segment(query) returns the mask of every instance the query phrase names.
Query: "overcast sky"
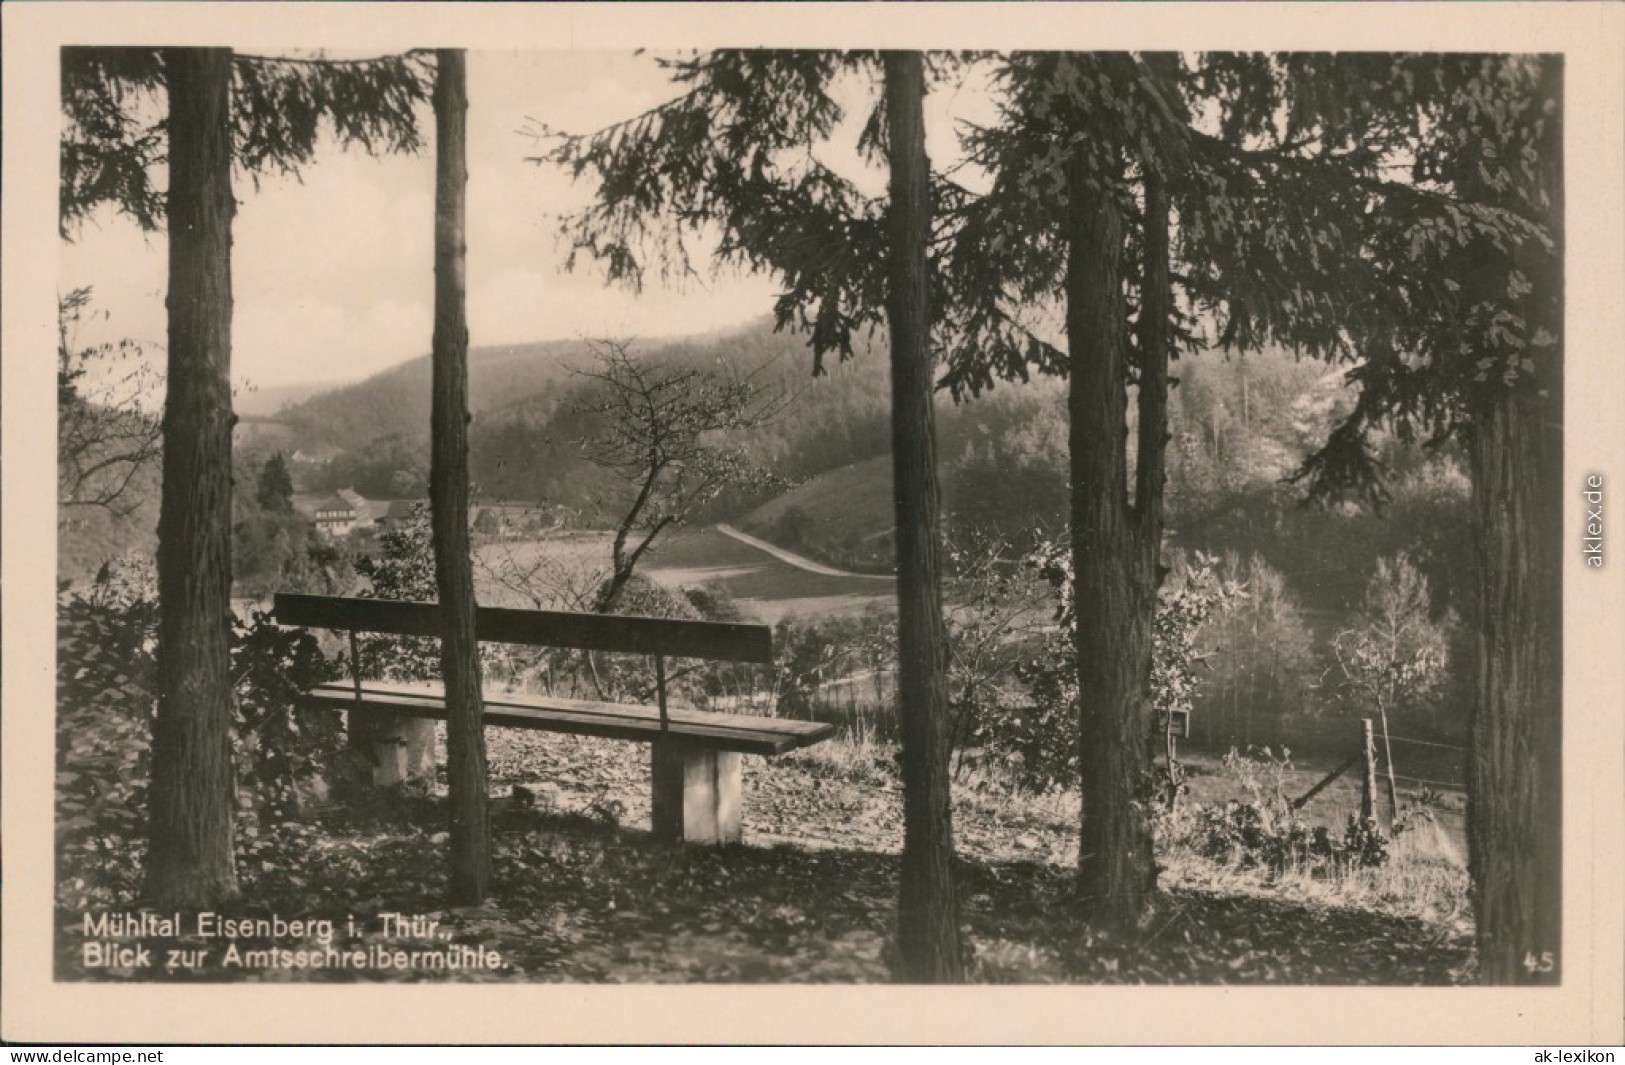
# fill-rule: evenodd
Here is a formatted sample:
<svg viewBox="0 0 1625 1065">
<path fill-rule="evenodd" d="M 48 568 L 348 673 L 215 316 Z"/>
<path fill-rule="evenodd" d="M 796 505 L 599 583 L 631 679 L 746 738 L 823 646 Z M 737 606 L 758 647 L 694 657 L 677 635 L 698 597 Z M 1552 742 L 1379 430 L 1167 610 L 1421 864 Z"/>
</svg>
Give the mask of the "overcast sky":
<svg viewBox="0 0 1625 1065">
<path fill-rule="evenodd" d="M 567 250 L 557 241 L 559 214 L 583 205 L 592 191 L 555 169 L 525 162 L 537 146 L 521 132 L 536 120 L 560 129 L 590 131 L 640 112 L 676 94 L 651 57 L 615 52 L 472 52 L 469 57 L 469 311 L 471 343 L 479 345 L 586 336 L 652 337 L 688 334 L 742 322 L 767 314 L 777 287 L 767 278 L 728 276 L 665 290 L 653 279 L 640 297 L 605 285 L 597 268 L 584 264 L 572 275 L 562 269 Z M 433 136 L 418 155 L 373 158 L 360 151 L 323 150 L 301 178 L 239 179 L 234 239 L 234 378 L 265 388 L 315 382 L 334 384 L 361 378 L 428 351 L 432 325 Z M 143 235 L 129 222 L 105 210 L 63 247 L 61 288 L 91 285 L 105 320 L 80 329 L 83 343 L 126 337 L 163 343 L 166 241 L 163 234 Z M 978 94 L 969 109 L 963 92 L 933 101 L 930 132 L 934 164 L 952 150 L 950 112 L 984 118 L 985 96 Z M 842 94 L 861 123 L 869 86 L 852 84 Z M 883 176 L 866 175 L 867 191 L 883 191 Z M 425 113 L 422 127 L 432 135 L 432 119 Z"/>
</svg>

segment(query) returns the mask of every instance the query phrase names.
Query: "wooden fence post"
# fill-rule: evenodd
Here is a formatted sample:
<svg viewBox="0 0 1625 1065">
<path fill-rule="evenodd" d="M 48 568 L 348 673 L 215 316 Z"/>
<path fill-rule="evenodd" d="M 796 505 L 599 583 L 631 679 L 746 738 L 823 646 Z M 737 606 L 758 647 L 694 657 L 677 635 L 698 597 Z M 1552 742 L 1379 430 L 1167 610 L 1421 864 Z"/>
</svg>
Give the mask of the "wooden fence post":
<svg viewBox="0 0 1625 1065">
<path fill-rule="evenodd" d="M 1386 709 L 1379 705 L 1384 741 L 1384 758 L 1388 796 L 1390 803 L 1390 827 L 1394 824 L 1398 817 L 1397 790 L 1392 752 L 1387 720 Z"/>
<path fill-rule="evenodd" d="M 1182 771 L 1178 760 L 1177 747 L 1177 738 L 1170 728 L 1167 738 L 1167 756 L 1169 768 L 1171 794 L 1170 799 L 1170 810 L 1177 810 L 1182 780 Z"/>
<path fill-rule="evenodd" d="M 1361 816 L 1363 820 L 1371 821 L 1375 820 L 1375 806 L 1374 799 L 1376 787 L 1375 747 L 1372 721 L 1366 717 L 1362 722 L 1362 753 L 1363 765 L 1361 799 Z"/>
</svg>

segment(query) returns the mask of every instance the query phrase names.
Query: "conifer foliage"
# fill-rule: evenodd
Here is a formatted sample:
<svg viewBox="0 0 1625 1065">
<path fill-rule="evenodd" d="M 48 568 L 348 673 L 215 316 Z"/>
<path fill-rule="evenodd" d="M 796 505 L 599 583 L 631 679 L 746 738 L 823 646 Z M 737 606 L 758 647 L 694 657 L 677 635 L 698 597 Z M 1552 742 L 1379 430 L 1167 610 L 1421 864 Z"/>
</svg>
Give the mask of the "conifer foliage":
<svg viewBox="0 0 1625 1065">
<path fill-rule="evenodd" d="M 229 657 L 232 502 L 230 346 L 232 314 L 231 261 L 234 167 L 255 175 L 273 169 L 290 173 L 311 160 L 322 128 L 370 150 L 412 150 L 418 142 L 413 105 L 427 98 L 426 66 L 416 54 L 358 63 L 277 60 L 235 55 L 228 49 L 65 48 L 63 52 L 60 226 L 68 237 L 103 203 L 132 218 L 144 230 L 169 229 L 168 364 L 162 439 L 163 479 L 158 548 L 159 631 L 146 892 L 154 905 L 200 907 L 216 904 L 237 891 L 231 832 L 235 797 L 229 753 L 234 698 Z M 154 185 L 153 168 L 167 162 L 167 194 Z"/>
<path fill-rule="evenodd" d="M 683 92 L 669 103 L 590 135 L 551 132 L 546 161 L 595 180 L 598 195 L 590 206 L 564 223 L 574 264 L 582 257 L 602 264 L 609 278 L 638 288 L 651 267 L 677 277 L 697 272 L 690 245 L 703 234 L 720 236 L 715 262 L 773 275 L 786 286 L 775 307 L 776 324 L 807 333 L 817 374 L 827 354 L 852 358 L 861 334 L 884 324 L 891 330 L 894 383 L 892 424 L 899 531 L 900 660 L 909 664 L 898 680 L 905 767 L 905 836 L 896 975 L 910 982 L 955 981 L 963 973 L 952 871 L 947 739 L 949 730 L 940 581 L 939 499 L 930 397 L 935 380 L 930 350 L 934 316 L 932 235 L 943 192 L 925 157 L 922 103 L 929 81 L 951 65 L 919 55 L 725 50 L 665 63 Z M 844 116 L 835 87 L 843 79 L 869 85 L 874 103 L 855 146 L 861 158 L 889 176 L 890 197 L 872 197 L 817 158 Z"/>
</svg>

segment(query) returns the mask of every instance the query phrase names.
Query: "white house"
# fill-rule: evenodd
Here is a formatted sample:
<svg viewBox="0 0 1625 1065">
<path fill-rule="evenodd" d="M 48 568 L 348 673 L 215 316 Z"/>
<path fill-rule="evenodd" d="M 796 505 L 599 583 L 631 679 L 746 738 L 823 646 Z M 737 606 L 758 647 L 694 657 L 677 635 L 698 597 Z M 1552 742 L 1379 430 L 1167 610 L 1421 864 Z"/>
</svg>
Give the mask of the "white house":
<svg viewBox="0 0 1625 1065">
<path fill-rule="evenodd" d="M 347 534 L 357 525 L 358 512 L 355 506 L 342 495 L 336 494 L 317 505 L 315 512 L 315 524 L 319 531 L 330 536 L 339 536 Z"/>
<path fill-rule="evenodd" d="M 294 450 L 290 456 L 292 462 L 303 465 L 324 465 L 332 461 L 342 454 L 342 450 L 332 445 L 320 444 Z"/>
</svg>

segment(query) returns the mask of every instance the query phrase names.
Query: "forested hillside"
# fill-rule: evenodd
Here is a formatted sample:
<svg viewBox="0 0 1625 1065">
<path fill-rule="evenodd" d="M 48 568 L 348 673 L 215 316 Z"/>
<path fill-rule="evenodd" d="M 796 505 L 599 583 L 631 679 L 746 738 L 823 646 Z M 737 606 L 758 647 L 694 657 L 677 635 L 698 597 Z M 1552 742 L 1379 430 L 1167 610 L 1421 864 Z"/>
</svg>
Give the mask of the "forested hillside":
<svg viewBox="0 0 1625 1065">
<path fill-rule="evenodd" d="M 879 333 L 849 361 L 830 364 L 815 378 L 805 336 L 774 331 L 766 318 L 745 328 L 681 340 L 630 340 L 634 355 L 665 367 L 694 367 L 748 378 L 761 393 L 781 398 L 781 410 L 768 423 L 734 432 L 726 443 L 743 451 L 766 477 L 755 496 L 730 495 L 714 514 L 734 517 L 820 476 L 890 453 L 889 374 Z M 614 506 L 614 484 L 583 457 L 585 443 L 601 426 L 578 408 L 591 403 L 595 385 L 575 372 L 592 366 L 589 344 L 585 339 L 472 350 L 470 373 L 472 476 L 482 495 L 507 499 L 544 500 L 590 517 Z M 945 393 L 939 395 L 939 442 L 945 480 L 963 487 L 955 507 L 965 525 L 1001 531 L 1028 527 L 1065 503 L 1064 431 L 1059 382 L 1041 379 L 956 405 Z M 277 419 L 304 441 L 332 443 L 344 451 L 310 483 L 313 489 L 354 488 L 371 498 L 418 496 L 427 474 L 428 363 L 421 359 L 290 408 Z"/>
<path fill-rule="evenodd" d="M 285 409 L 277 419 L 296 428 L 304 441 L 332 444 L 346 451 L 360 450 L 375 440 L 392 437 L 427 438 L 429 429 L 430 363 L 426 354 L 359 382 L 321 394 Z M 567 374 L 565 359 L 580 346 L 567 340 L 470 349 L 470 403 L 476 416 L 516 396 L 544 395 L 554 391 Z"/>
<path fill-rule="evenodd" d="M 1467 490 L 1456 453 L 1389 438 L 1381 442 L 1395 497 L 1383 515 L 1359 508 L 1308 509 L 1288 478 L 1347 410 L 1351 394 L 1340 370 L 1274 350 L 1240 357 L 1205 354 L 1181 360 L 1171 402 L 1169 533 L 1173 546 L 1215 552 L 1259 553 L 1281 571 L 1312 612 L 1340 613 L 1357 603 L 1375 559 L 1409 543 L 1440 603 L 1470 615 L 1464 555 L 1448 550 L 1461 520 Z M 765 318 L 746 327 L 683 340 L 631 340 L 632 352 L 658 364 L 749 376 L 758 390 L 783 398 L 772 421 L 731 434 L 726 444 L 742 451 L 762 475 L 750 489 L 729 491 L 703 513 L 835 565 L 882 571 L 890 566 L 889 373 L 878 334 L 853 358 L 814 378 L 804 336 L 774 331 Z M 482 497 L 545 503 L 584 526 L 603 526 L 623 509 L 627 487 L 584 457 L 602 419 L 583 411 L 601 385 L 578 373 L 593 364 L 586 339 L 473 349 L 470 374 L 472 478 Z M 990 537 L 1023 548 L 1063 528 L 1067 495 L 1064 381 L 1044 378 L 1007 385 L 959 404 L 938 393 L 940 471 L 950 534 L 959 544 Z M 261 459 L 277 446 L 331 444 L 343 450 L 330 464 L 298 470 L 306 491 L 353 488 L 370 498 L 421 498 L 428 478 L 428 361 L 422 358 L 289 408 L 272 423 L 244 422 L 244 428 L 275 428 L 238 442 Z M 93 519 L 62 534 L 63 558 L 77 571 L 92 569 L 121 536 L 134 549 L 150 548 L 150 528 Z"/>
<path fill-rule="evenodd" d="M 1309 507 L 1290 477 L 1348 409 L 1352 394 L 1341 372 L 1279 350 L 1232 358 L 1210 353 L 1183 360 L 1171 398 L 1169 480 L 1170 539 L 1176 547 L 1214 552 L 1259 552 L 1286 573 L 1315 610 L 1338 612 L 1356 605 L 1375 559 L 1406 545 L 1432 578 L 1442 605 L 1471 609 L 1459 600 L 1468 586 L 1466 557 L 1453 549 L 1468 490 L 1456 449 L 1385 437 L 1378 442 L 1393 498 L 1381 513 L 1362 506 Z M 782 435 L 752 453 L 777 454 L 790 489 L 737 518 L 740 527 L 829 562 L 865 568 L 885 565 L 891 487 L 884 440 L 865 454 L 868 438 L 885 432 L 884 412 L 864 407 L 863 396 L 882 394 L 884 376 L 871 365 L 838 369 L 829 392 L 810 388 L 779 428 Z M 1063 529 L 1067 509 L 1064 384 L 1052 378 L 1002 387 L 958 406 L 939 395 L 941 477 L 951 533 L 956 540 L 1001 539 L 1020 547 Z M 819 460 L 850 455 L 856 458 L 840 463 Z"/>
<path fill-rule="evenodd" d="M 737 440 L 767 469 L 792 482 L 881 452 L 887 445 L 884 359 L 860 357 L 814 380 L 804 338 L 774 331 L 766 319 L 747 327 L 679 340 L 625 338 L 636 355 L 666 365 L 729 369 L 790 400 L 774 423 Z M 605 485 L 580 458 L 580 442 L 594 431 L 571 408 L 584 400 L 585 381 L 575 373 L 592 365 L 588 339 L 470 349 L 470 386 L 472 474 L 483 493 L 511 498 L 548 498 L 579 509 L 590 509 Z M 426 475 L 429 414 L 429 363 L 422 356 L 393 369 L 286 409 L 276 420 L 293 428 L 301 441 L 331 444 L 343 451 L 317 479 L 315 488 L 353 487 L 371 496 L 408 496 Z"/>
</svg>

